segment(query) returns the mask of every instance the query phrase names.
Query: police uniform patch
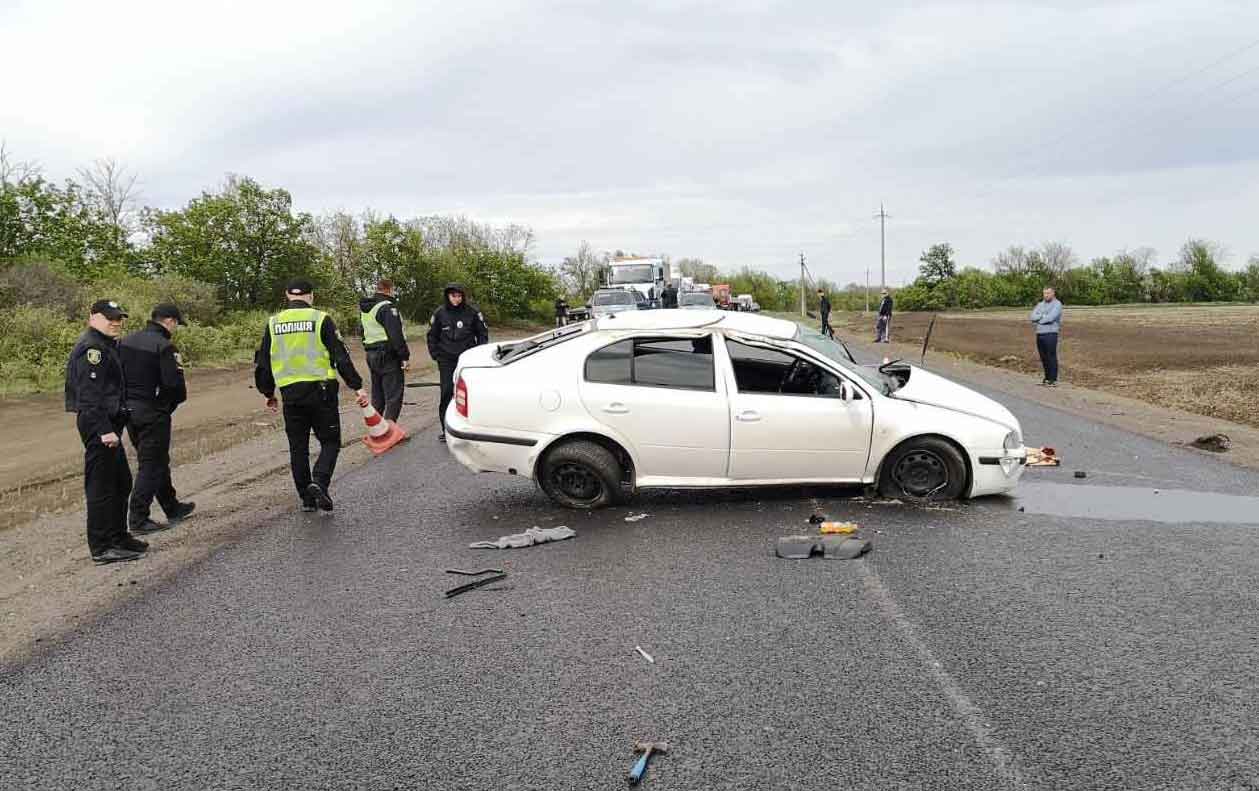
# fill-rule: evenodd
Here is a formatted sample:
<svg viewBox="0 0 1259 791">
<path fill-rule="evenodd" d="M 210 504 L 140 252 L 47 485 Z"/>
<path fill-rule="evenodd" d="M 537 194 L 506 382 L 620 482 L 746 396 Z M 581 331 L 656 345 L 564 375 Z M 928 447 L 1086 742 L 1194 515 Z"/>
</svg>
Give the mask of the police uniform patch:
<svg viewBox="0 0 1259 791">
<path fill-rule="evenodd" d="M 102 354 L 100 350 L 96 349 L 89 349 L 85 355 L 89 363 L 93 365 L 96 365 L 100 363 L 102 358 Z"/>
</svg>

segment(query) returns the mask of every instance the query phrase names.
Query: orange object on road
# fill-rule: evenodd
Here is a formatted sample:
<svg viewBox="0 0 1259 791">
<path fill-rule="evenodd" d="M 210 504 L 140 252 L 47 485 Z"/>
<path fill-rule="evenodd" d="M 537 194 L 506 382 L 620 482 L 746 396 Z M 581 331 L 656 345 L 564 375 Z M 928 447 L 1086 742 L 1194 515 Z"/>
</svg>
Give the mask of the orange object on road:
<svg viewBox="0 0 1259 791">
<path fill-rule="evenodd" d="M 819 525 L 819 529 L 822 534 L 851 534 L 856 533 L 859 527 L 856 523 L 846 522 L 824 522 Z"/>
<path fill-rule="evenodd" d="M 384 419 L 369 403 L 361 407 L 368 432 L 363 438 L 363 442 L 374 454 L 379 455 L 387 451 L 406 438 L 406 432 L 394 422 Z"/>
</svg>

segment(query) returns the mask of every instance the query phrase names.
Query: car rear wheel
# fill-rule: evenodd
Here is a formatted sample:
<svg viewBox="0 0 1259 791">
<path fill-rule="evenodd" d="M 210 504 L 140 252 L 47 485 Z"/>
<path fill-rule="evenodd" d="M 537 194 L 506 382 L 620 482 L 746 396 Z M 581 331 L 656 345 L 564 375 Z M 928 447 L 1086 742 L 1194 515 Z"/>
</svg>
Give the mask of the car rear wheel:
<svg viewBox="0 0 1259 791">
<path fill-rule="evenodd" d="M 926 501 L 956 499 L 962 496 L 966 483 L 966 464 L 958 450 L 950 443 L 938 437 L 923 437 L 910 440 L 897 447 L 886 459 L 880 477 L 879 492 L 886 497 Z"/>
<path fill-rule="evenodd" d="M 549 451 L 541 464 L 539 483 L 544 492 L 557 504 L 570 509 L 589 510 L 609 506 L 619 501 L 621 493 L 622 468 L 613 453 L 596 443 L 578 440 L 564 443 Z"/>
</svg>

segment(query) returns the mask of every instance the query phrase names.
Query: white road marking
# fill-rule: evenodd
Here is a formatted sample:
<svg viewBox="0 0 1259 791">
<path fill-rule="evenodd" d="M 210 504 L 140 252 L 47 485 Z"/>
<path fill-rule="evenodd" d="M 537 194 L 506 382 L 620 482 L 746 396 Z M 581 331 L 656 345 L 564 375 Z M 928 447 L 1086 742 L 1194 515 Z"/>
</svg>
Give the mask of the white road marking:
<svg viewBox="0 0 1259 791">
<path fill-rule="evenodd" d="M 1015 759 L 998 740 L 979 709 L 969 698 L 920 637 L 913 623 L 901 612 L 892 595 L 868 561 L 855 561 L 862 575 L 864 588 L 886 619 L 895 625 L 917 656 L 975 741 L 988 756 L 997 775 L 1013 789 L 1030 789 L 1019 768 Z"/>
</svg>

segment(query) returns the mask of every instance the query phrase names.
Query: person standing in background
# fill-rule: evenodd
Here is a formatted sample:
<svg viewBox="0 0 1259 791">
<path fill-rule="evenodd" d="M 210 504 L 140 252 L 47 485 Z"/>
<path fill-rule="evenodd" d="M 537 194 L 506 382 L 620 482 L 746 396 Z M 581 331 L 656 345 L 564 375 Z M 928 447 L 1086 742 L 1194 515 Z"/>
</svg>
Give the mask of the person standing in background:
<svg viewBox="0 0 1259 791">
<path fill-rule="evenodd" d="M 427 338 L 429 354 L 439 366 L 440 385 L 439 419 L 441 427 L 439 442 L 445 442 L 445 412 L 454 394 L 454 374 L 460 354 L 469 349 L 489 342 L 489 331 L 483 317 L 477 308 L 467 302 L 465 289 L 460 283 L 449 283 L 444 290 L 443 304 L 434 312 Z"/>
<path fill-rule="evenodd" d="M 1030 314 L 1030 320 L 1035 327 L 1037 349 L 1041 360 L 1044 373 L 1043 386 L 1056 387 L 1059 373 L 1058 356 L 1058 344 L 1061 326 L 1062 304 L 1056 297 L 1055 288 L 1046 286 L 1043 291 L 1043 300 L 1036 305 Z"/>
<path fill-rule="evenodd" d="M 186 324 L 178 307 L 172 304 L 159 304 L 153 308 L 150 319 L 143 329 L 127 336 L 118 346 L 126 384 L 126 400 L 130 413 L 127 430 L 137 454 L 138 466 L 129 506 L 129 525 L 131 532 L 142 535 L 170 528 L 189 516 L 195 508 L 195 502 L 180 503 L 173 485 L 170 464 L 170 451 L 173 411 L 188 398 L 181 359 L 171 339 L 176 327 Z M 167 523 L 156 523 L 150 516 L 152 502 L 156 498 L 166 516 Z"/>
<path fill-rule="evenodd" d="M 819 299 L 819 311 L 821 323 L 820 332 L 827 337 L 834 337 L 834 333 L 829 321 L 831 310 L 831 304 L 829 299 L 822 288 L 818 288 L 817 292 Z"/>
<path fill-rule="evenodd" d="M 893 299 L 885 288 L 881 293 L 881 300 L 876 321 L 876 337 L 875 342 L 882 343 L 890 343 L 890 324 L 892 319 L 893 309 Z"/>
<path fill-rule="evenodd" d="M 409 347 L 406 341 L 402 319 L 395 303 L 395 287 L 391 280 L 381 278 L 372 296 L 361 299 L 359 304 L 365 354 L 371 381 L 371 401 L 373 408 L 387 420 L 396 422 L 403 404 L 404 386 L 404 373 L 409 367 Z"/>
</svg>

